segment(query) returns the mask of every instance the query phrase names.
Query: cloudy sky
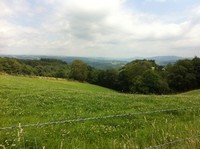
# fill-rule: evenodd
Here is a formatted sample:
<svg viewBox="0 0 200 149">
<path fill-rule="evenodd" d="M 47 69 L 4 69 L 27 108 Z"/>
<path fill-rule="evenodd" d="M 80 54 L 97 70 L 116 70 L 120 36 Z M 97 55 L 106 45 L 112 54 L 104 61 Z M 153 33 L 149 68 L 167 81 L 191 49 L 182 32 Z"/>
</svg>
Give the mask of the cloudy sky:
<svg viewBox="0 0 200 149">
<path fill-rule="evenodd" d="M 87 56 L 102 57 L 112 57 L 159 56 L 164 55 L 189 56 L 200 56 L 200 0 L 0 0 L 0 54 L 35 55 Z"/>
</svg>

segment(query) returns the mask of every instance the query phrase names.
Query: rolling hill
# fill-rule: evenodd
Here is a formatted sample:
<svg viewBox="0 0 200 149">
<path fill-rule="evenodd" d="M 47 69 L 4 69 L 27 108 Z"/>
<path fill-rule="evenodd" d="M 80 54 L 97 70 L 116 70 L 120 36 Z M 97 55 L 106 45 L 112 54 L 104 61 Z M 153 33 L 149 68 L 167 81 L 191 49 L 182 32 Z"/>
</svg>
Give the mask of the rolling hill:
<svg viewBox="0 0 200 149">
<path fill-rule="evenodd" d="M 49 149 L 62 148 L 115 148 L 158 148 L 163 145 L 164 148 L 198 148 L 200 145 L 200 90 L 190 92 L 176 95 L 140 95 L 122 94 L 108 89 L 93 85 L 82 83 L 58 79 L 48 78 L 13 76 L 2 74 L 0 76 L 0 147 L 7 148 L 45 148 Z"/>
<path fill-rule="evenodd" d="M 68 63 L 72 63 L 73 61 L 78 59 L 83 61 L 87 64 L 95 68 L 100 69 L 118 69 L 122 67 L 127 63 L 132 61 L 140 59 L 140 60 L 144 59 L 151 60 L 155 60 L 155 62 L 159 65 L 163 65 L 172 64 L 179 60 L 184 59 L 185 59 L 185 57 L 171 56 L 164 56 L 146 57 L 140 57 L 122 58 L 110 58 L 92 57 L 82 57 L 64 56 L 49 56 L 31 55 L 0 55 L 0 57 L 9 57 L 21 59 L 25 59 L 38 60 L 42 58 L 47 58 L 61 60 Z M 188 59 L 192 59 L 190 58 L 188 57 Z"/>
</svg>

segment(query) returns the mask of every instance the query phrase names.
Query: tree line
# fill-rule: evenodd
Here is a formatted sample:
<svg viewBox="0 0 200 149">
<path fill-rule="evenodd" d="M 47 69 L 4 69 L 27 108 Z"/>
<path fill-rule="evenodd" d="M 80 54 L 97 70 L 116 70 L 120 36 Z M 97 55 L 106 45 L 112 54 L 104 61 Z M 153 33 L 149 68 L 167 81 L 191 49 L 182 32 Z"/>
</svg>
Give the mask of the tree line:
<svg viewBox="0 0 200 149">
<path fill-rule="evenodd" d="M 26 60 L 24 59 L 6 58 L 0 58 L 0 72 L 4 72 L 9 74 L 20 75 L 29 75 L 50 77 L 71 79 L 83 82 L 86 82 L 113 89 L 122 92 L 128 93 L 151 94 L 168 94 L 187 91 L 200 88 L 200 58 L 196 57 L 192 59 L 186 59 L 177 61 L 175 64 L 169 64 L 165 66 L 160 66 L 156 64 L 154 60 L 136 60 L 128 63 L 118 70 L 114 69 L 102 70 L 94 68 L 88 65 L 80 60 L 75 60 L 69 64 L 60 60 L 52 59 Z"/>
</svg>

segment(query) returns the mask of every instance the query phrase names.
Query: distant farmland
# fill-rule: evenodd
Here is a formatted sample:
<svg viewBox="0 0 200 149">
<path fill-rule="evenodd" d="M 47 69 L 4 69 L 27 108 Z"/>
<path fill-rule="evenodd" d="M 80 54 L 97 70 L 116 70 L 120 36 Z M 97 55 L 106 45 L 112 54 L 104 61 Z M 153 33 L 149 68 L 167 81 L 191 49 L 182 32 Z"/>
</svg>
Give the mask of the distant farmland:
<svg viewBox="0 0 200 149">
<path fill-rule="evenodd" d="M 91 149 L 98 148 L 102 149 L 111 148 L 122 148 L 126 149 L 139 148 L 186 148 L 197 149 L 200 145 L 200 90 L 196 90 L 191 92 L 175 95 L 139 95 L 123 94 L 104 88 L 88 84 L 69 81 L 43 78 L 33 78 L 5 75 L 0 75 L 0 147 L 5 148 L 42 148 L 51 149 L 80 148 Z"/>
</svg>

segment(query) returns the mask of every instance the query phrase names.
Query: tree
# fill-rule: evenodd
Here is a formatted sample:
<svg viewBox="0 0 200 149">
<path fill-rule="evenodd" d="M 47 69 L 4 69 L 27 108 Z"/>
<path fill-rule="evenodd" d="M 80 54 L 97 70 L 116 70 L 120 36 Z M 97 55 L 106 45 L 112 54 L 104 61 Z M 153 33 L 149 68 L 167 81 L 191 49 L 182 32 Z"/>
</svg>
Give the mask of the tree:
<svg viewBox="0 0 200 149">
<path fill-rule="evenodd" d="M 197 88 L 200 88 L 200 58 L 196 57 L 192 59 L 192 64 L 194 69 L 194 73 L 196 78 Z"/>
<path fill-rule="evenodd" d="M 167 82 L 165 82 L 157 72 L 153 70 L 149 70 L 145 71 L 142 75 L 137 77 L 134 83 L 134 86 L 132 88 L 132 92 L 138 93 L 149 94 L 162 94 L 167 93 L 169 92 L 169 88 Z"/>
<path fill-rule="evenodd" d="M 71 65 L 71 70 L 70 77 L 75 80 L 82 81 L 86 81 L 88 76 L 88 72 L 89 74 L 87 63 L 86 65 L 83 61 L 79 60 L 74 60 Z"/>
<path fill-rule="evenodd" d="M 22 69 L 22 65 L 19 63 L 17 59 L 13 58 L 1 58 L 0 62 L 1 68 L 0 66 L 1 70 L 1 71 L 11 74 L 21 74 Z"/>
<path fill-rule="evenodd" d="M 194 68 L 191 60 L 185 59 L 186 60 L 181 60 L 177 61 L 174 65 L 168 65 L 166 69 L 168 73 L 168 77 L 167 78 L 170 88 L 171 88 L 175 91 L 181 92 L 179 91 L 185 91 L 196 88 L 197 84 L 196 81 L 196 77 L 194 72 Z"/>
<path fill-rule="evenodd" d="M 117 70 L 111 69 L 107 70 L 101 70 L 98 75 L 98 80 L 97 84 L 102 86 L 105 87 L 117 90 L 118 88 L 118 74 Z"/>
<path fill-rule="evenodd" d="M 119 78 L 120 90 L 124 92 L 129 92 L 134 88 L 133 86 L 135 85 L 135 81 L 137 81 L 138 77 L 142 75 L 145 71 L 150 70 L 152 70 L 152 68 L 156 68 L 157 66 L 155 62 L 156 61 L 148 60 L 138 60 L 131 62 L 127 64 L 121 69 L 120 68 L 119 74 Z"/>
<path fill-rule="evenodd" d="M 88 73 L 87 80 L 86 81 L 92 84 L 97 84 L 98 80 L 98 77 L 100 70 L 98 70 L 90 66 L 88 66 Z"/>
</svg>

